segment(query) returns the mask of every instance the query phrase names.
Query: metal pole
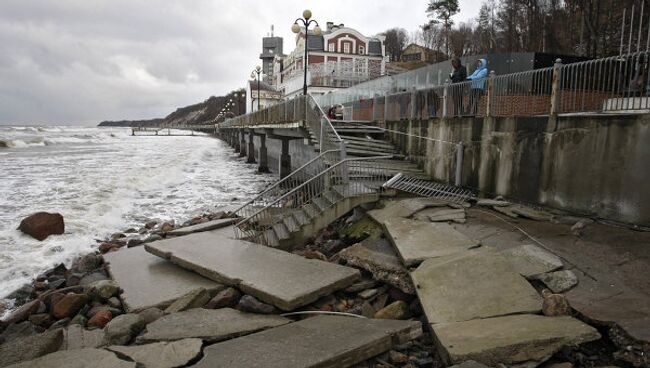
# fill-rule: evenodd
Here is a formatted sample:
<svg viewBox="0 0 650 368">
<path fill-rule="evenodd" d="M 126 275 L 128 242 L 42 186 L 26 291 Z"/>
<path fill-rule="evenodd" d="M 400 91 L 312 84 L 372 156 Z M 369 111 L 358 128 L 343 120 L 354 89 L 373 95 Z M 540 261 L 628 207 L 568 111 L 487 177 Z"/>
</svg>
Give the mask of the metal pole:
<svg viewBox="0 0 650 368">
<path fill-rule="evenodd" d="M 307 96 L 307 77 L 308 59 L 307 61 L 308 55 L 308 27 L 311 22 L 306 22 L 305 25 L 305 32 L 304 53 L 304 78 L 303 91 L 303 95 Z"/>
<path fill-rule="evenodd" d="M 621 36 L 619 52 L 619 56 L 622 56 L 623 52 L 624 33 L 626 16 L 626 8 L 624 8 L 623 14 L 623 18 L 621 26 Z"/>
<path fill-rule="evenodd" d="M 640 51 L 640 47 L 642 31 L 642 27 L 643 23 L 641 22 L 643 21 L 644 5 L 645 1 L 642 1 L 641 4 L 641 9 L 639 19 L 639 26 L 637 44 L 637 53 L 641 52 Z"/>
<path fill-rule="evenodd" d="M 260 74 L 261 73 L 257 72 L 257 104 L 258 112 L 260 109 Z"/>
<path fill-rule="evenodd" d="M 628 54 L 632 53 L 631 52 L 631 48 L 633 29 L 633 21 L 635 6 L 635 4 L 633 4 L 631 12 L 630 25 L 630 31 L 628 43 Z"/>
</svg>

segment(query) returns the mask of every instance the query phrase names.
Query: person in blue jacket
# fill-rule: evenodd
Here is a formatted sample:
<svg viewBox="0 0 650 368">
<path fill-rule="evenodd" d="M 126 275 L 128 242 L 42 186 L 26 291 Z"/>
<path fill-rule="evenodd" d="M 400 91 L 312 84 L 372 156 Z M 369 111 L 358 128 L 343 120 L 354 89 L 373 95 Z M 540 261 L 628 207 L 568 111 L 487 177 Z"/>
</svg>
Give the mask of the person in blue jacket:
<svg viewBox="0 0 650 368">
<path fill-rule="evenodd" d="M 476 82 L 471 83 L 470 104 L 470 110 L 473 115 L 477 114 L 481 97 L 484 91 L 486 83 L 486 78 L 488 77 L 487 60 L 485 59 L 478 59 L 477 62 L 477 66 L 475 70 L 471 75 L 466 78 L 469 80 L 473 80 Z"/>
</svg>

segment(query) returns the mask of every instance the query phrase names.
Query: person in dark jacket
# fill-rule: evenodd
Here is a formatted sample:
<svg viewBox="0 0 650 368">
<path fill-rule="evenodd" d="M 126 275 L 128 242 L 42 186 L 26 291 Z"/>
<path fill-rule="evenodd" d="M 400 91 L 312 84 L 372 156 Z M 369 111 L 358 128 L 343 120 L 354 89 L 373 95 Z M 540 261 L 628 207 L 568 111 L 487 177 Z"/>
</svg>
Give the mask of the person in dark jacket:
<svg viewBox="0 0 650 368">
<path fill-rule="evenodd" d="M 462 65 L 461 60 L 457 57 L 453 57 L 451 63 L 453 69 L 450 75 L 451 83 L 457 83 L 464 82 L 467 78 L 467 71 L 466 66 Z M 453 105 L 451 110 L 453 115 L 458 116 L 463 115 L 463 86 L 459 86 L 451 87 L 451 96 Z"/>
</svg>

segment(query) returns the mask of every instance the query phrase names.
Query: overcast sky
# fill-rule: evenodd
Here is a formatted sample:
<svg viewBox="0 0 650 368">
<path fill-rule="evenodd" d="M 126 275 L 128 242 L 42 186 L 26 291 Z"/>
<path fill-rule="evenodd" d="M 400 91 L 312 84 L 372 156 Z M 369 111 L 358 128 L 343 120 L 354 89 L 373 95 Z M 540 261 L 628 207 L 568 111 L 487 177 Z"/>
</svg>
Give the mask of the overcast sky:
<svg viewBox="0 0 650 368">
<path fill-rule="evenodd" d="M 306 1 L 244 0 L 238 1 L 204 0 L 0 0 L 0 124 L 90 124 L 105 120 L 133 119 L 163 117 L 178 107 L 202 101 L 212 95 L 220 95 L 243 86 L 252 69 L 260 62 L 261 40 L 275 24 L 276 35 L 284 36 L 285 53 L 291 52 L 294 40 L 289 27 L 305 8 L 311 9 L 316 20 L 324 26 L 327 21 L 346 24 L 367 35 L 373 35 L 391 27 L 401 27 L 413 32 L 426 21 L 426 0 L 346 0 Z M 456 22 L 476 18 L 481 0 L 460 0 L 461 12 L 455 18 Z"/>
</svg>

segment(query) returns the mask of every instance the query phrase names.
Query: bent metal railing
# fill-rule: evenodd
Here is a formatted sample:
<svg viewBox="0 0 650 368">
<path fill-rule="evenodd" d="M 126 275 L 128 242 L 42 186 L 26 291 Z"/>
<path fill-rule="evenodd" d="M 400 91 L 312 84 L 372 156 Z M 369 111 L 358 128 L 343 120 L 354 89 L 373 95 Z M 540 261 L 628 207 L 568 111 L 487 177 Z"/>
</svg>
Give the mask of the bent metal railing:
<svg viewBox="0 0 650 368">
<path fill-rule="evenodd" d="M 385 160 L 389 160 L 393 156 L 376 156 L 344 159 L 330 166 L 316 175 L 294 187 L 290 190 L 266 203 L 264 207 L 259 208 L 249 207 L 256 210 L 234 226 L 236 238 L 272 246 L 273 226 L 282 221 L 285 217 L 292 216 L 293 212 L 304 210 L 304 215 L 315 216 L 312 211 L 316 208 L 320 211 L 324 211 L 347 198 L 377 193 L 381 187 L 392 175 L 386 166 Z M 317 207 L 306 208 L 309 204 L 313 204 Z"/>
</svg>

